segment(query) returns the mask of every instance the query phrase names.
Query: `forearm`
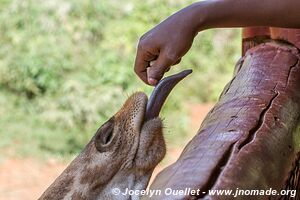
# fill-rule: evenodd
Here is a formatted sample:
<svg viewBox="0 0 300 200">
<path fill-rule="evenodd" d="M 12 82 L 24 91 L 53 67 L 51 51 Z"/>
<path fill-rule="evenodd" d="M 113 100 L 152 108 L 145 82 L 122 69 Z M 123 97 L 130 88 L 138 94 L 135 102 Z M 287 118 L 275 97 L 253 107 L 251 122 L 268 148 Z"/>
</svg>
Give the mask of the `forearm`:
<svg viewBox="0 0 300 200">
<path fill-rule="evenodd" d="M 189 24 L 194 29 L 198 31 L 210 28 L 238 27 L 257 26 L 270 26 L 277 27 L 296 28 L 300 28 L 300 0 L 207 0 L 192 4 L 192 5 L 178 12 L 180 14 L 186 12 L 191 13 L 187 16 L 191 16 Z"/>
<path fill-rule="evenodd" d="M 239 27 L 260 26 L 285 27 L 290 28 L 300 28 L 300 0 L 207 0 L 195 3 L 177 12 L 165 20 L 143 35 L 139 42 L 135 64 L 135 71 L 144 82 L 151 85 L 156 85 L 169 67 L 180 62 L 180 60 L 190 48 L 196 35 L 200 31 L 211 28 Z M 152 60 L 152 66 L 150 62 Z"/>
</svg>

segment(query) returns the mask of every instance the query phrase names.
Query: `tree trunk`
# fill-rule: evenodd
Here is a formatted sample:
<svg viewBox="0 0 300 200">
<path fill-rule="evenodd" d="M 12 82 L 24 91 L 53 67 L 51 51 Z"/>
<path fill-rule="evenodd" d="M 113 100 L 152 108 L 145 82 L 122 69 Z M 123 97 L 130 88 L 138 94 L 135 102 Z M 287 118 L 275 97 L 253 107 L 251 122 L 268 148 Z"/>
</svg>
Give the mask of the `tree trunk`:
<svg viewBox="0 0 300 200">
<path fill-rule="evenodd" d="M 273 189 L 279 191 L 283 189 L 298 190 L 297 197 L 281 196 L 238 195 L 235 199 L 300 199 L 299 139 L 299 132 L 296 131 L 300 115 L 300 53 L 294 46 L 278 42 L 272 41 L 260 44 L 248 50 L 246 54 L 237 64 L 234 77 L 225 88 L 218 102 L 205 118 L 197 134 L 188 144 L 177 161 L 162 171 L 155 179 L 149 189 L 157 189 L 163 191 L 160 196 L 151 197 L 151 199 L 232 199 L 237 190 L 268 190 Z M 186 194 L 180 195 L 171 195 L 165 194 L 167 187 L 173 190 L 200 189 L 197 195 Z M 209 190 L 219 189 L 233 190 L 231 195 L 223 196 L 209 195 Z"/>
</svg>

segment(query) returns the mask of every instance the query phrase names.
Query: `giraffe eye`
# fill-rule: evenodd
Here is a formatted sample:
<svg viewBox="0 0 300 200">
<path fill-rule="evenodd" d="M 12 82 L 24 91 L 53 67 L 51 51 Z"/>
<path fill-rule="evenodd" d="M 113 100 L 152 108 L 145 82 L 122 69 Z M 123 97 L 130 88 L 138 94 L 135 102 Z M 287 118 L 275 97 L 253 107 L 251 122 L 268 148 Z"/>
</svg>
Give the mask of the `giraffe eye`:
<svg viewBox="0 0 300 200">
<path fill-rule="evenodd" d="M 114 118 L 112 118 L 109 120 L 103 125 L 99 128 L 96 134 L 95 139 L 95 144 L 96 148 L 99 152 L 103 152 L 108 151 L 110 146 L 111 146 L 113 138 L 114 138 Z"/>
</svg>

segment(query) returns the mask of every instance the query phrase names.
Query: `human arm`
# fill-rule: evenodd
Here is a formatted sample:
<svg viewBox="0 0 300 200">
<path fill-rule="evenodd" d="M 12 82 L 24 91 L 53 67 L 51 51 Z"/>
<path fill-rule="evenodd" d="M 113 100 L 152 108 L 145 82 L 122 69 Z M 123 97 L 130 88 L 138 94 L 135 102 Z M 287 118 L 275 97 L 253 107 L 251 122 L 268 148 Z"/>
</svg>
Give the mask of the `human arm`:
<svg viewBox="0 0 300 200">
<path fill-rule="evenodd" d="M 204 30 L 212 28 L 261 26 L 267 26 L 293 28 L 300 28 L 300 0 L 208 0 L 195 3 L 179 11 L 172 15 L 142 36 L 139 42 L 137 52 L 135 63 L 135 71 L 140 78 L 147 84 L 154 85 L 160 80 L 167 69 L 171 66 L 178 63 L 190 48 L 197 33 Z"/>
</svg>

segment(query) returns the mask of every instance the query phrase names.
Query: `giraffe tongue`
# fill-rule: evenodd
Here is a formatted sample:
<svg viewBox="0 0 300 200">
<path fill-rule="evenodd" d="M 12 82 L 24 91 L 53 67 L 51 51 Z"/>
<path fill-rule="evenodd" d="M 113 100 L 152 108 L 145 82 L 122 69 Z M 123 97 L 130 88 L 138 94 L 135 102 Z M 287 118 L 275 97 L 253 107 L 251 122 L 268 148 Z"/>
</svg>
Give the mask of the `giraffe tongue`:
<svg viewBox="0 0 300 200">
<path fill-rule="evenodd" d="M 185 70 L 181 72 L 174 75 L 172 75 L 161 80 L 155 87 L 147 103 L 145 116 L 145 120 L 143 121 L 147 121 L 154 118 L 158 116 L 163 105 L 166 99 L 176 84 L 183 79 L 193 71 L 190 68 L 189 70 Z"/>
</svg>

